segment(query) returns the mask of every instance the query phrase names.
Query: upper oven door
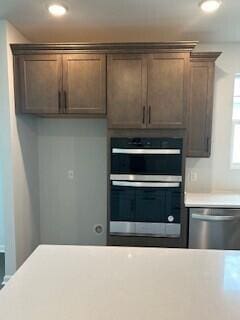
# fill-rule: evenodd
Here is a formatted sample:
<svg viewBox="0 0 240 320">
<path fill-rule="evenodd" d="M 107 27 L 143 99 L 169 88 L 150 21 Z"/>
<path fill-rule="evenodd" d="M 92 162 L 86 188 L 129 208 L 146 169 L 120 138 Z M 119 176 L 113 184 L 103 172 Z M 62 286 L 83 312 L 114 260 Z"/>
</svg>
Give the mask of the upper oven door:
<svg viewBox="0 0 240 320">
<path fill-rule="evenodd" d="M 143 138 L 139 139 L 117 138 L 112 138 L 111 145 L 111 174 L 118 175 L 158 175 L 181 176 L 182 166 L 182 139 L 166 138 Z"/>
<path fill-rule="evenodd" d="M 157 175 L 172 175 L 181 176 L 181 171 L 182 157 L 180 149 L 128 149 L 112 148 L 111 163 L 111 174 L 124 174 Z"/>
</svg>

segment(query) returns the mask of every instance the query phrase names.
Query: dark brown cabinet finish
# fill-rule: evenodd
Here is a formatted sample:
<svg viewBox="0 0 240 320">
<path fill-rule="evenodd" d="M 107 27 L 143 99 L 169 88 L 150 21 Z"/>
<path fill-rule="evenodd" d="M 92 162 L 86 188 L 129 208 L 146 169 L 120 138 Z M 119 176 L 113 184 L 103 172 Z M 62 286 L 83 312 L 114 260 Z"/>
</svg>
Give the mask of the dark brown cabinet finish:
<svg viewBox="0 0 240 320">
<path fill-rule="evenodd" d="M 187 99 L 188 87 L 187 89 L 189 66 L 189 53 L 162 53 L 156 54 L 148 55 L 148 128 L 185 128 L 185 121 L 187 106 Z"/>
<path fill-rule="evenodd" d="M 220 54 L 221 53 L 210 53 L 204 52 L 206 53 L 194 53 L 191 55 L 190 70 L 190 84 L 188 116 L 188 136 L 187 157 L 209 157 L 211 152 L 212 119 L 213 103 L 214 75 L 215 61 Z"/>
<path fill-rule="evenodd" d="M 116 128 L 140 128 L 146 126 L 146 91 L 147 87 L 146 80 L 146 60 L 144 55 L 126 54 L 118 54 L 114 55 L 109 55 L 108 59 L 108 117 L 109 127 Z"/>
<path fill-rule="evenodd" d="M 67 54 L 63 56 L 63 80 L 64 108 L 66 113 L 95 114 L 105 114 L 106 110 L 106 56 L 103 54 Z"/>
<path fill-rule="evenodd" d="M 187 96 L 188 70 L 189 53 L 159 53 L 156 54 L 128 55 L 130 54 L 112 55 L 108 57 L 108 119 L 110 128 L 185 128 L 185 122 L 187 103 Z"/>
<path fill-rule="evenodd" d="M 48 115 L 68 114 L 101 115 L 106 113 L 106 54 L 81 54 L 32 54 L 20 55 L 15 57 L 15 81 L 16 103 L 16 108 L 18 112 L 25 113 Z"/>
<path fill-rule="evenodd" d="M 40 114 L 45 113 L 51 114 L 52 113 L 58 113 L 60 106 L 61 78 L 61 55 L 23 55 L 19 57 L 19 70 L 18 77 L 15 82 L 16 96 L 16 101 L 18 105 L 18 111 L 24 113 Z"/>
<path fill-rule="evenodd" d="M 135 43 L 95 44 L 83 43 L 61 44 L 12 44 L 11 46 L 14 56 L 14 66 L 16 101 L 16 108 L 19 112 L 45 115 L 76 116 L 103 116 L 106 112 L 107 105 L 108 123 L 110 128 L 147 128 L 151 129 L 164 128 L 185 128 L 186 102 L 188 83 L 190 54 L 197 43 L 193 41 L 178 41 L 180 42 L 146 43 Z M 108 59 L 106 66 L 106 55 Z"/>
</svg>

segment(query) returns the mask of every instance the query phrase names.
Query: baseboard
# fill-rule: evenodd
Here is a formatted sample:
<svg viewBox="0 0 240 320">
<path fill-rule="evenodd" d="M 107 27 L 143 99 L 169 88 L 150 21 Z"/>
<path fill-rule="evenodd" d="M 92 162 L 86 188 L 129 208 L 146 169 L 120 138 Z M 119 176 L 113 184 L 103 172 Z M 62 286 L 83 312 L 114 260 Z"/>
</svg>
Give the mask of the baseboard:
<svg viewBox="0 0 240 320">
<path fill-rule="evenodd" d="M 5 253 L 5 246 L 4 245 L 0 245 L 0 253 Z"/>
<path fill-rule="evenodd" d="M 7 284 L 6 283 L 11 279 L 11 276 L 10 275 L 6 275 L 5 274 L 4 279 L 2 283 L 3 286 Z"/>
</svg>

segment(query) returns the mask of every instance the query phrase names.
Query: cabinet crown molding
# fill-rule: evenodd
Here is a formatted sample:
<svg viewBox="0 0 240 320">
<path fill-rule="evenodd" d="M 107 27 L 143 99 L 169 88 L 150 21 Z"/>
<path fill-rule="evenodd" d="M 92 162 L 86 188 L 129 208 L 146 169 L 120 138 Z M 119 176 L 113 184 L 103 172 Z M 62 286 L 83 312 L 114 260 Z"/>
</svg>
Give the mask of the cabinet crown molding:
<svg viewBox="0 0 240 320">
<path fill-rule="evenodd" d="M 190 60 L 193 61 L 204 61 L 215 62 L 217 59 L 222 53 L 223 52 L 191 52 L 190 55 Z"/>
<path fill-rule="evenodd" d="M 14 55 L 23 54 L 29 54 L 40 51 L 44 52 L 59 53 L 64 53 L 64 51 L 93 51 L 112 52 L 123 52 L 127 50 L 129 52 L 148 52 L 149 50 L 172 51 L 182 52 L 184 51 L 191 52 L 199 42 L 195 41 L 177 41 L 175 42 L 150 42 L 142 43 L 138 42 L 128 43 L 88 43 L 84 42 L 80 43 L 41 43 L 11 44 L 11 48 Z"/>
</svg>

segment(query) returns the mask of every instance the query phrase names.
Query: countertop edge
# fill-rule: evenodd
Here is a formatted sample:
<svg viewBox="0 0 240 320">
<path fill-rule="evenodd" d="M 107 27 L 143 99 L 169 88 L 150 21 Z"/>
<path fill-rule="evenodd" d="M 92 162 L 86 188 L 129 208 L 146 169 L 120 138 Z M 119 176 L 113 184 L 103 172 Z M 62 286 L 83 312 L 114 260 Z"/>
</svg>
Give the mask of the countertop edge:
<svg viewBox="0 0 240 320">
<path fill-rule="evenodd" d="M 236 209 L 240 209 L 240 193 L 232 193 L 228 192 L 224 193 L 189 193 L 185 192 L 185 198 L 184 202 L 186 208 L 223 208 Z"/>
</svg>

